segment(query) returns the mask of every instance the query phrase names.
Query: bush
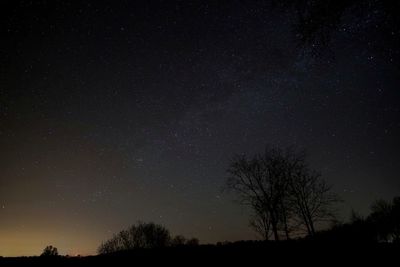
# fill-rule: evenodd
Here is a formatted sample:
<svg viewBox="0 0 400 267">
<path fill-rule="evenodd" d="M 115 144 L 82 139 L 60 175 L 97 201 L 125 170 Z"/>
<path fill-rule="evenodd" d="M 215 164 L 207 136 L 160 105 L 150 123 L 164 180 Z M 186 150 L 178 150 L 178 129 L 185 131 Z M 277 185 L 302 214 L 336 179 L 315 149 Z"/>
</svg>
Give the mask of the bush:
<svg viewBox="0 0 400 267">
<path fill-rule="evenodd" d="M 50 257 L 48 256 L 52 257 L 60 255 L 58 254 L 58 250 L 57 248 L 50 245 L 51 246 L 46 246 L 41 255 L 43 257 Z"/>
<path fill-rule="evenodd" d="M 159 248 L 169 246 L 171 238 L 169 230 L 162 226 L 157 224 L 151 223 L 144 223 L 140 222 L 136 225 L 132 225 L 129 229 L 122 231 L 109 240 L 102 243 L 98 249 L 99 254 L 105 254 L 119 251 L 130 250 L 140 248 Z"/>
<path fill-rule="evenodd" d="M 147 249 L 169 247 L 196 246 L 200 244 L 197 238 L 186 239 L 183 235 L 179 235 L 172 237 L 168 229 L 161 225 L 153 223 L 145 223 L 139 222 L 138 224 L 134 225 L 127 229 L 122 231 L 115 235 L 110 239 L 104 242 L 99 246 L 98 251 L 99 254 L 104 254 L 137 249 Z"/>
</svg>

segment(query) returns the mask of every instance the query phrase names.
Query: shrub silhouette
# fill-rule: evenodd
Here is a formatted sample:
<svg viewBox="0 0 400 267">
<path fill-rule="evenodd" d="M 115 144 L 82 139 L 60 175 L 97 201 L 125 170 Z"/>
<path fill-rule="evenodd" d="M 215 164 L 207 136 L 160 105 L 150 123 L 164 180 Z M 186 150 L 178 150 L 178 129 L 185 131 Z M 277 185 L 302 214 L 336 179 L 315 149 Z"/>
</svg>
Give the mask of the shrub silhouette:
<svg viewBox="0 0 400 267">
<path fill-rule="evenodd" d="M 199 240 L 196 238 L 192 238 L 188 240 L 187 239 L 186 244 L 188 246 L 198 246 L 199 244 Z"/>
<path fill-rule="evenodd" d="M 171 239 L 170 246 L 174 247 L 191 246 L 189 247 L 198 246 L 199 244 L 199 240 L 196 238 L 194 238 L 188 239 L 181 235 L 178 235 Z"/>
<path fill-rule="evenodd" d="M 329 230 L 318 232 L 314 239 L 321 241 L 332 241 L 365 243 L 384 242 L 389 242 L 400 243 L 400 197 L 395 197 L 392 201 L 378 200 L 371 206 L 371 213 L 365 218 L 358 215 L 353 211 L 350 222 L 342 224 L 339 223 L 335 225 Z"/>
<path fill-rule="evenodd" d="M 171 241 L 171 246 L 181 246 L 185 245 L 186 241 L 187 242 L 185 237 L 181 235 L 178 235 L 174 237 Z"/>
<path fill-rule="evenodd" d="M 132 225 L 129 229 L 122 231 L 115 235 L 110 239 L 102 243 L 98 249 L 99 254 L 105 254 L 119 251 L 136 249 L 139 248 L 158 248 L 167 246 L 170 242 L 171 238 L 169 230 L 161 225 L 153 223 L 144 223 L 140 222 L 136 225 Z"/>
<path fill-rule="evenodd" d="M 52 257 L 60 255 L 58 254 L 58 250 L 57 248 L 52 246 L 53 245 L 48 245 L 50 246 L 46 246 L 43 251 L 41 255 L 43 257 Z"/>
<path fill-rule="evenodd" d="M 374 203 L 371 207 L 372 212 L 367 219 L 369 220 L 370 224 L 374 225 L 376 230 L 376 238 L 380 241 L 389 241 L 399 243 L 400 241 L 400 197 L 395 197 L 392 201 L 378 200 Z"/>
<path fill-rule="evenodd" d="M 179 235 L 172 237 L 168 229 L 161 225 L 150 222 L 151 223 L 146 223 L 140 222 L 133 226 L 116 234 L 110 239 L 104 242 L 99 246 L 98 251 L 99 254 L 104 254 L 137 249 L 147 249 L 168 247 L 189 246 L 195 246 L 199 245 L 199 240 L 196 238 L 187 239 L 183 236 Z"/>
</svg>

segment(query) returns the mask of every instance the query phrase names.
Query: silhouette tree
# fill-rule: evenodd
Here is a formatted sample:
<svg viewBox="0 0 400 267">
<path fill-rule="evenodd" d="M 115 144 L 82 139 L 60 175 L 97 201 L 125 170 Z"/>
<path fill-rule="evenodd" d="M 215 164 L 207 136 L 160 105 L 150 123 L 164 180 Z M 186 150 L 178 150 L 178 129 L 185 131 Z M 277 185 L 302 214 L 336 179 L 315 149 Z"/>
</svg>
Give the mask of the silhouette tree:
<svg viewBox="0 0 400 267">
<path fill-rule="evenodd" d="M 267 147 L 263 154 L 257 154 L 253 158 L 249 158 L 244 155 L 238 155 L 233 158 L 228 169 L 229 177 L 227 181 L 227 188 L 236 193 L 240 202 L 251 207 L 253 211 L 253 216 L 249 225 L 267 241 L 272 233 L 275 240 L 280 240 L 280 233 L 284 233 L 286 240 L 290 238 L 289 233 L 298 229 L 301 224 L 306 228 L 309 235 L 313 235 L 315 231 L 315 223 L 332 217 L 332 207 L 338 199 L 329 186 L 321 179 L 319 174 L 309 168 L 305 160 L 305 152 L 299 152 L 292 148 L 283 149 Z"/>
<path fill-rule="evenodd" d="M 362 0 L 292 0 L 288 1 L 282 0 L 277 1 L 273 1 L 275 7 L 279 7 L 285 10 L 292 9 L 295 15 L 295 31 L 302 44 L 310 48 L 315 52 L 323 46 L 328 44 L 332 35 L 336 32 L 350 33 L 359 34 L 358 42 L 367 48 L 380 54 L 398 66 L 400 66 L 400 55 L 397 51 L 400 44 L 400 20 L 399 16 L 400 8 L 400 2 L 391 0 Z M 367 39 L 366 34 L 370 34 L 372 38 Z"/>
<path fill-rule="evenodd" d="M 234 157 L 228 170 L 230 176 L 227 183 L 229 189 L 231 189 L 237 193 L 241 202 L 251 206 L 255 212 L 255 216 L 263 215 L 264 214 L 256 211 L 261 210 L 267 214 L 275 240 L 279 240 L 278 228 L 280 213 L 281 210 L 279 208 L 284 190 L 283 188 L 285 183 L 284 178 L 280 175 L 280 166 L 274 162 L 282 162 L 277 158 L 278 151 L 267 150 L 264 155 L 257 155 L 253 158 L 249 159 L 244 155 L 238 155 Z"/>
<path fill-rule="evenodd" d="M 136 225 L 132 225 L 129 229 L 121 231 L 121 232 L 101 244 L 98 249 L 99 254 L 105 254 L 119 251 L 136 249 L 139 248 L 156 248 L 165 247 L 169 245 L 171 238 L 169 230 L 162 226 L 154 223 L 144 223 L 140 222 Z"/>
<path fill-rule="evenodd" d="M 43 251 L 41 255 L 43 257 L 52 257 L 60 255 L 58 254 L 58 250 L 57 248 L 52 246 L 53 245 L 48 245 L 50 246 L 46 246 Z"/>
<path fill-rule="evenodd" d="M 395 197 L 392 201 L 392 207 L 391 218 L 390 216 L 392 223 L 392 233 L 391 233 L 393 240 L 393 242 L 400 243 L 400 197 Z"/>
<path fill-rule="evenodd" d="M 237 193 L 241 203 L 251 206 L 254 212 L 254 217 L 250 225 L 266 239 L 270 235 L 264 231 L 271 229 L 275 241 L 280 239 L 279 231 L 283 231 L 288 239 L 289 237 L 289 229 L 288 225 L 292 215 L 292 208 L 289 201 L 289 183 L 291 175 L 298 162 L 297 155 L 291 148 L 284 150 L 276 148 L 267 147 L 264 153 L 256 155 L 252 158 L 248 158 L 244 155 L 236 155 L 231 162 L 228 172 L 230 175 L 227 182 L 228 189 L 230 189 Z"/>
<path fill-rule="evenodd" d="M 307 233 L 311 236 L 315 234 L 315 224 L 320 221 L 326 221 L 324 220 L 334 219 L 334 204 L 340 201 L 337 195 L 331 191 L 331 186 L 327 185 L 325 181 L 321 179 L 321 175 L 313 170 L 310 170 L 302 159 L 302 163 L 298 165 L 289 182 L 291 207 L 294 209 L 294 213 L 299 216 L 301 224 L 307 229 Z"/>
<path fill-rule="evenodd" d="M 118 235 L 114 235 L 112 238 L 106 241 L 102 242 L 100 246 L 98 248 L 98 253 L 101 254 L 107 254 L 123 250 L 126 250 L 130 248 L 126 248 L 125 245 L 120 245 L 120 243 L 121 237 Z"/>
<path fill-rule="evenodd" d="M 316 233 L 313 237 L 317 240 L 364 243 L 389 242 L 400 243 L 400 197 L 395 197 L 392 201 L 380 200 L 375 201 L 371 206 L 371 212 L 367 217 L 359 216 L 356 212 L 352 211 L 349 223 L 339 223 L 324 231 Z"/>
<path fill-rule="evenodd" d="M 395 197 L 392 202 L 387 201 L 383 200 L 377 200 L 371 207 L 372 212 L 367 219 L 374 225 L 377 232 L 377 239 L 385 241 L 400 242 L 400 197 Z"/>
<path fill-rule="evenodd" d="M 188 239 L 186 242 L 186 245 L 189 246 L 198 246 L 199 244 L 199 240 L 196 238 L 190 238 L 192 239 Z"/>
<path fill-rule="evenodd" d="M 181 246 L 185 245 L 186 241 L 186 238 L 185 237 L 181 235 L 178 235 L 174 237 L 171 241 L 171 246 Z"/>
<path fill-rule="evenodd" d="M 250 225 L 254 230 L 256 232 L 265 240 L 269 240 L 270 239 L 271 231 L 271 224 L 269 216 L 269 213 L 264 209 L 255 205 L 253 208 L 255 213 L 250 220 Z"/>
<path fill-rule="evenodd" d="M 179 235 L 172 237 L 168 229 L 167 229 L 161 225 L 153 223 L 144 223 L 140 222 L 125 230 L 121 231 L 110 239 L 103 242 L 98 248 L 98 253 L 103 254 L 114 253 L 114 252 L 146 248 L 150 249 L 155 248 L 161 248 L 169 246 L 195 246 L 199 244 L 199 240 L 195 238 L 187 239 L 183 236 Z"/>
</svg>

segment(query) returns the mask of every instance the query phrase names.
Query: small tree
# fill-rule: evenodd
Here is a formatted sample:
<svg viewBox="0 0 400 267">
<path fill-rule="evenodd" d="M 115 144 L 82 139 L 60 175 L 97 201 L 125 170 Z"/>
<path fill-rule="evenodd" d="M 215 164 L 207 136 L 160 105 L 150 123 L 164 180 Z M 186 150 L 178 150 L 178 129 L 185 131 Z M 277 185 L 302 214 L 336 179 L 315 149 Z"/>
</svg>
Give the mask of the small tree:
<svg viewBox="0 0 400 267">
<path fill-rule="evenodd" d="M 186 242 L 186 245 L 189 246 L 198 246 L 199 244 L 199 239 L 195 238 L 190 238 L 192 239 L 188 239 Z"/>
<path fill-rule="evenodd" d="M 174 237 L 171 241 L 171 246 L 181 246 L 185 245 L 186 241 L 186 238 L 185 237 L 181 235 L 178 235 Z"/>
<path fill-rule="evenodd" d="M 331 191 L 331 187 L 322 179 L 320 174 L 310 169 L 305 165 L 300 165 L 294 174 L 289 184 L 291 207 L 300 219 L 300 223 L 305 226 L 307 233 L 311 236 L 315 234 L 315 225 L 317 222 L 335 219 L 334 218 L 334 209 L 333 205 L 337 203 L 339 200 L 338 196 Z"/>
<path fill-rule="evenodd" d="M 257 155 L 250 159 L 244 155 L 236 155 L 231 162 L 228 172 L 230 176 L 227 182 L 228 188 L 238 194 L 239 200 L 242 204 L 248 205 L 254 210 L 254 216 L 267 216 L 271 230 L 275 240 L 279 240 L 279 228 L 282 217 L 282 212 L 287 208 L 282 205 L 287 185 L 287 180 L 285 174 L 285 159 L 281 150 L 271 148 L 267 148 L 264 154 Z"/>
<path fill-rule="evenodd" d="M 48 245 L 50 246 L 46 246 L 43 251 L 41 255 L 43 257 L 52 257 L 60 255 L 58 254 L 58 250 L 57 248 L 52 246 L 53 245 Z"/>
<path fill-rule="evenodd" d="M 369 216 L 368 219 L 375 227 L 378 240 L 389 241 L 396 242 L 396 243 L 400 242 L 400 197 L 396 197 L 391 201 L 381 200 L 377 200 L 371 207 L 372 212 Z"/>
</svg>

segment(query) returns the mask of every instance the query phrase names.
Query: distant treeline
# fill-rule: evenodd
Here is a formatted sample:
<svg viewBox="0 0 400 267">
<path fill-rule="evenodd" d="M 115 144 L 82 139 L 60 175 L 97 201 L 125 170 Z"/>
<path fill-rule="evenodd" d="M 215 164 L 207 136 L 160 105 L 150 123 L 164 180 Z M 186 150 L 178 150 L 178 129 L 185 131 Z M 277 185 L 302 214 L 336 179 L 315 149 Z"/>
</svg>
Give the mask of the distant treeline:
<svg viewBox="0 0 400 267">
<path fill-rule="evenodd" d="M 400 197 L 396 197 L 392 201 L 378 200 L 371 207 L 371 214 L 364 218 L 353 212 L 350 222 L 340 224 L 336 219 L 335 214 L 336 204 L 341 201 L 337 194 L 332 191 L 332 187 L 323 180 L 320 173 L 310 167 L 306 159 L 306 153 L 295 149 L 291 147 L 284 149 L 267 146 L 263 153 L 250 157 L 242 154 L 233 157 L 228 169 L 229 177 L 226 184 L 229 191 L 234 192 L 241 204 L 248 206 L 253 211 L 250 221 L 250 226 L 266 241 L 271 240 L 278 241 L 283 239 L 301 241 L 358 242 L 367 242 L 372 243 L 387 242 L 400 243 Z M 200 242 L 195 238 L 187 239 L 180 235 L 172 236 L 169 230 L 160 224 L 140 222 L 116 234 L 110 239 L 102 243 L 98 249 L 98 254 L 108 254 L 123 251 L 130 251 L 138 249 L 150 249 L 197 246 Z M 216 244 L 218 246 L 231 244 L 226 242 Z M 318 226 L 324 225 L 324 230 L 320 230 Z M 333 226 L 326 228 L 329 222 Z"/>
<path fill-rule="evenodd" d="M 171 235 L 169 230 L 163 226 L 152 222 L 148 223 L 139 222 L 135 225 L 133 225 L 127 229 L 116 234 L 110 239 L 104 242 L 99 246 L 98 251 L 99 254 L 106 254 L 121 251 L 127 251 L 137 249 L 154 249 L 168 247 L 191 246 L 196 246 L 199 244 L 199 240 L 195 238 L 188 239 L 181 235 L 173 236 Z"/>
<path fill-rule="evenodd" d="M 349 223 L 336 223 L 330 228 L 326 230 L 318 232 L 314 237 L 315 240 L 321 241 L 329 241 L 333 242 L 337 241 L 364 242 L 387 242 L 400 243 L 400 197 L 395 197 L 392 201 L 378 200 L 371 205 L 371 213 L 365 218 L 353 211 Z"/>
<path fill-rule="evenodd" d="M 313 235 L 308 235 L 297 238 L 288 243 L 288 241 L 279 241 L 284 246 L 307 242 L 307 243 L 316 244 L 323 242 L 346 244 L 353 243 L 375 244 L 380 243 L 400 243 L 400 197 L 395 197 L 392 201 L 378 200 L 371 206 L 371 213 L 365 218 L 353 212 L 349 222 L 345 223 L 335 222 L 329 229 L 318 231 Z M 110 239 L 102 243 L 98 249 L 98 254 L 113 254 L 118 252 L 148 249 L 181 248 L 192 248 L 199 246 L 199 240 L 195 238 L 187 239 L 181 235 L 173 236 L 170 233 L 164 226 L 150 222 L 151 223 L 147 223 L 140 222 L 116 234 Z M 201 247 L 223 247 L 227 249 L 245 247 L 249 247 L 261 249 L 277 243 L 275 239 L 274 241 L 255 241 L 219 242 L 215 245 L 204 245 Z"/>
</svg>

